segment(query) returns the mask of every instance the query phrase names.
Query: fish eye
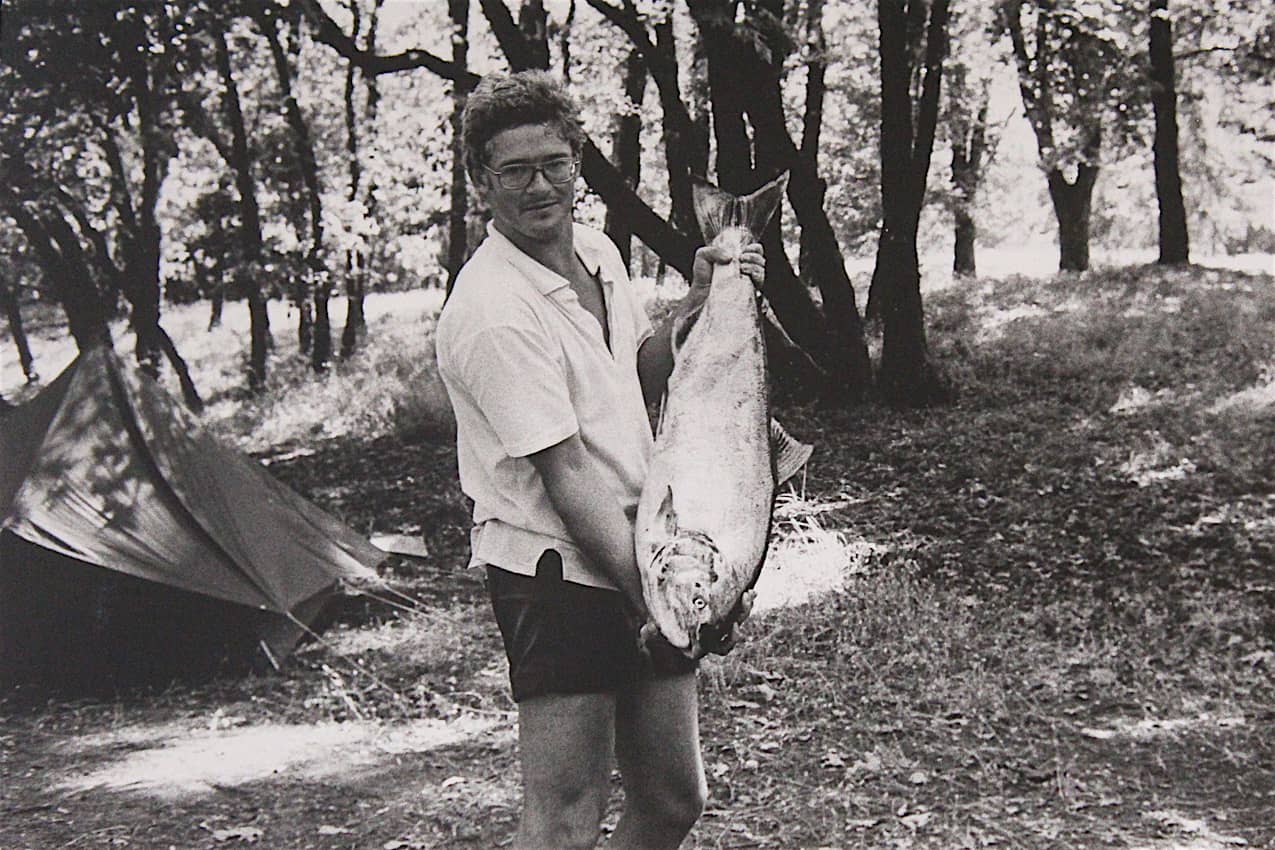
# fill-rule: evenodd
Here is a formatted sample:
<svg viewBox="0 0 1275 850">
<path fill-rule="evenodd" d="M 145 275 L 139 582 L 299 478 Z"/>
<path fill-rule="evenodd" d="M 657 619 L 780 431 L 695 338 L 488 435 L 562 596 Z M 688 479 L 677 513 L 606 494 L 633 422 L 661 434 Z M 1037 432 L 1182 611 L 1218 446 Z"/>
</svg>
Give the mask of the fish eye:
<svg viewBox="0 0 1275 850">
<path fill-rule="evenodd" d="M 699 610 L 703 610 L 707 605 L 706 600 L 701 597 L 697 597 L 693 599 L 693 604 L 695 608 Z"/>
</svg>

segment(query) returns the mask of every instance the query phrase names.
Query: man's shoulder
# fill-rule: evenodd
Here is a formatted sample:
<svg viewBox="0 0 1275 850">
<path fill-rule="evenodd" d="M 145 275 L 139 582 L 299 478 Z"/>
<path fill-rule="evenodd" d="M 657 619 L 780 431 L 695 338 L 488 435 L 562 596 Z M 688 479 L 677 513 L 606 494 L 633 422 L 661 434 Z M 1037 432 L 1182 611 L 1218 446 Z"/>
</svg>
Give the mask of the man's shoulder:
<svg viewBox="0 0 1275 850">
<path fill-rule="evenodd" d="M 504 264 L 500 257 L 485 251 L 479 249 L 458 274 L 452 292 L 439 317 L 437 331 L 440 342 L 453 343 L 460 337 L 480 333 L 483 329 L 501 325 L 519 325 L 535 321 L 535 311 L 527 292 L 519 285 L 520 277 Z"/>
</svg>

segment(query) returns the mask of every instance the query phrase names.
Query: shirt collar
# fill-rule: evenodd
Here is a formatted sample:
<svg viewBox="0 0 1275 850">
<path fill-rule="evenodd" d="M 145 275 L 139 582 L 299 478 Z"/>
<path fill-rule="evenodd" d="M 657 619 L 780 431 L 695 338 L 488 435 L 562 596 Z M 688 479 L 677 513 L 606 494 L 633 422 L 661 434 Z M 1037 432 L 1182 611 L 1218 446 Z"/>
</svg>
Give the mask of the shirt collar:
<svg viewBox="0 0 1275 850">
<path fill-rule="evenodd" d="M 495 227 L 493 222 L 488 222 L 487 231 L 500 255 L 524 275 L 541 294 L 546 296 L 570 284 L 567 279 L 538 262 L 523 251 Z M 586 238 L 581 238 L 581 225 L 574 224 L 573 240 L 575 253 L 588 273 L 605 282 L 606 278 L 602 273 L 601 252 Z"/>
</svg>

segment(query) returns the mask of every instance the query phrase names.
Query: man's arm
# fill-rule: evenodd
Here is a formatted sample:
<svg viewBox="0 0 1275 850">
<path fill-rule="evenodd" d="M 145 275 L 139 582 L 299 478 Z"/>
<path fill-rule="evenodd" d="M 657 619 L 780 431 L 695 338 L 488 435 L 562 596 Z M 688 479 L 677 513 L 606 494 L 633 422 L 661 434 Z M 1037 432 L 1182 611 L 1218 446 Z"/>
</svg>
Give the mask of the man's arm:
<svg viewBox="0 0 1275 850">
<path fill-rule="evenodd" d="M 645 622 L 649 617 L 643 597 L 634 548 L 633 530 L 618 501 L 606 487 L 578 433 L 558 443 L 528 456 L 543 481 L 550 500 L 574 542 L 581 548 L 588 559 L 602 570 L 621 591 L 638 621 Z"/>
</svg>

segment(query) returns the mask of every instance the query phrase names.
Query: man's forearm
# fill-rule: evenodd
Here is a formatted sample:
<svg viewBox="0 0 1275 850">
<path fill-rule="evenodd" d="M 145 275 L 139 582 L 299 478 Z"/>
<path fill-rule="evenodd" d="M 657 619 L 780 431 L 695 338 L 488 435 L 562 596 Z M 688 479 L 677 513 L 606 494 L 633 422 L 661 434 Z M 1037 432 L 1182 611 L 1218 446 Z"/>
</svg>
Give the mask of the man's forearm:
<svg viewBox="0 0 1275 850">
<path fill-rule="evenodd" d="M 595 488 L 567 487 L 556 493 L 550 490 L 550 498 L 573 540 L 591 562 L 603 571 L 623 594 L 630 608 L 644 620 L 646 613 L 633 544 L 632 527 L 612 495 L 587 492 Z M 608 503 L 600 505 L 600 500 Z"/>
<path fill-rule="evenodd" d="M 605 573 L 624 595 L 630 606 L 640 617 L 645 618 L 646 614 L 633 544 L 633 531 L 628 519 L 615 496 L 603 483 L 594 461 L 576 434 L 563 442 L 535 454 L 530 459 L 540 475 L 550 500 L 572 539 L 590 561 Z"/>
</svg>

